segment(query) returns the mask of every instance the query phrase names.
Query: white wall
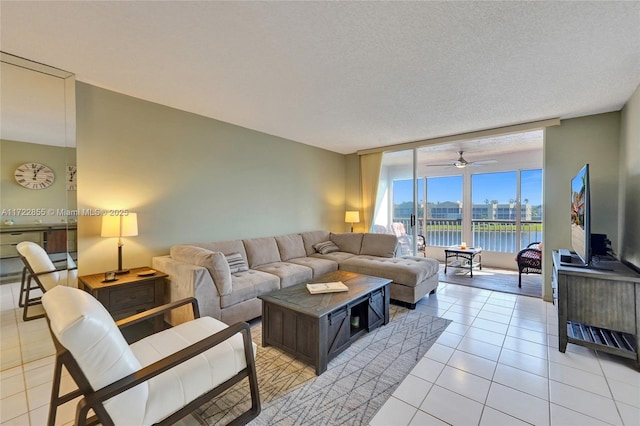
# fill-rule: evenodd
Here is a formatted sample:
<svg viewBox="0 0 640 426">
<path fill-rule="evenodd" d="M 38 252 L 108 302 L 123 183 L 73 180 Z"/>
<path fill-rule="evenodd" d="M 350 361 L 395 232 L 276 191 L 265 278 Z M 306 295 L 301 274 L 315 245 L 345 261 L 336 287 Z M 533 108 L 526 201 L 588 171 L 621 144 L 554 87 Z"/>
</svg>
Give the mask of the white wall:
<svg viewBox="0 0 640 426">
<path fill-rule="evenodd" d="M 345 156 L 215 120 L 130 97 L 82 83 L 77 83 L 77 103 L 78 209 L 128 209 L 138 213 L 139 236 L 125 239 L 123 267 L 149 266 L 153 255 L 167 254 L 171 244 L 257 237 L 321 229 L 344 232 L 345 186 Z M 92 216 L 81 216 L 78 221 L 80 274 L 95 273 L 115 268 L 117 261 L 117 240 L 99 237 L 101 218 Z"/>
<path fill-rule="evenodd" d="M 590 163 L 591 207 L 591 232 L 607 234 L 612 243 L 612 247 L 618 247 L 618 203 L 620 112 L 609 113 L 571 119 L 561 121 L 561 125 L 548 128 L 545 134 L 544 163 L 544 240 L 545 244 L 544 257 L 544 275 L 543 297 L 547 300 L 551 300 L 552 293 L 550 288 L 552 270 L 551 251 L 563 248 L 570 249 L 569 203 L 570 197 L 570 180 L 584 164 Z"/>
</svg>

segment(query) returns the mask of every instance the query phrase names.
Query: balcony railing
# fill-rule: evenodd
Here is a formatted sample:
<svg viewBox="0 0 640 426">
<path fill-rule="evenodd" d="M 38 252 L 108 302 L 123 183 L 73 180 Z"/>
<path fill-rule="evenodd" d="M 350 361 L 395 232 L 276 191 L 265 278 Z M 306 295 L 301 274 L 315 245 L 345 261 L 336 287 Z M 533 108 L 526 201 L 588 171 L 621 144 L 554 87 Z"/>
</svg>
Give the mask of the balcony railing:
<svg viewBox="0 0 640 426">
<path fill-rule="evenodd" d="M 472 223 L 472 231 L 473 241 L 468 243 L 488 251 L 515 253 L 532 242 L 542 242 L 542 221 L 520 221 L 520 247 L 516 247 L 516 225 L 514 221 L 496 220 L 474 219 Z M 417 220 L 418 234 L 425 235 L 426 246 L 447 246 L 460 244 L 462 240 L 462 219 L 427 219 L 425 228 L 422 218 Z M 406 232 L 410 232 L 410 219 L 396 217 L 392 221 L 404 223 Z"/>
</svg>

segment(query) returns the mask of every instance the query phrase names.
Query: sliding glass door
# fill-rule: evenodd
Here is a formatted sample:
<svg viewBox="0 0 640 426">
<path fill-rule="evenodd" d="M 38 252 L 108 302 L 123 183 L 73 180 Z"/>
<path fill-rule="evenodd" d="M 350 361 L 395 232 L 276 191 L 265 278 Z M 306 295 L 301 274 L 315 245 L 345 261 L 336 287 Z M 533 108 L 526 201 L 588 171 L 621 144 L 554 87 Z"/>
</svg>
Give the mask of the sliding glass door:
<svg viewBox="0 0 640 426">
<path fill-rule="evenodd" d="M 407 150 L 398 152 L 384 153 L 381 166 L 381 174 L 378 189 L 377 203 L 372 232 L 394 234 L 399 238 L 398 255 L 416 255 L 418 248 L 418 219 L 423 213 L 423 208 L 418 207 L 424 204 L 423 198 L 424 190 L 424 183 L 416 180 L 414 150 Z"/>
<path fill-rule="evenodd" d="M 422 255 L 442 259 L 445 247 L 465 242 L 470 246 L 483 247 L 483 262 L 498 267 L 515 268 L 514 257 L 519 250 L 532 242 L 539 242 L 542 238 L 542 169 L 538 166 L 541 162 L 514 159 L 506 157 L 489 165 L 459 167 L 445 164 L 442 168 L 425 166 L 430 160 L 424 156 L 418 163 L 418 155 L 423 155 L 422 148 L 383 154 L 373 232 L 396 234 L 399 240 L 399 255 Z M 530 164 L 538 167 L 526 168 Z"/>
<path fill-rule="evenodd" d="M 521 249 L 533 242 L 541 242 L 542 234 L 542 169 L 475 174 L 471 175 L 473 208 L 472 221 L 473 244 L 489 251 L 501 253 L 516 253 Z"/>
<path fill-rule="evenodd" d="M 418 180 L 426 182 L 426 192 L 427 208 L 422 233 L 425 237 L 427 246 L 439 246 L 444 247 L 452 245 L 459 245 L 463 240 L 463 175 L 435 177 L 427 177 Z"/>
</svg>

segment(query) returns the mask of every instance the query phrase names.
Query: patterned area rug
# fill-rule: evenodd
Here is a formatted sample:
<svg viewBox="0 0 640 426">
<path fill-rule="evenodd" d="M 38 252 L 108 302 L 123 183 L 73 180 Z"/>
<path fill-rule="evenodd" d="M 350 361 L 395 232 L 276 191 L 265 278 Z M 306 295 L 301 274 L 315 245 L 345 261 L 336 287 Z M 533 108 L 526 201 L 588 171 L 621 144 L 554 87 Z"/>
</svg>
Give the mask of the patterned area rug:
<svg viewBox="0 0 640 426">
<path fill-rule="evenodd" d="M 327 371 L 316 377 L 314 368 L 272 347 L 263 348 L 259 343 L 256 359 L 262 412 L 250 425 L 346 425 L 366 425 L 423 356 L 451 321 L 393 305 L 390 306 L 390 323 L 363 336 L 329 363 Z M 250 398 L 248 386 L 245 379 L 220 397 L 202 406 L 197 412 L 208 425 L 219 425 L 226 424 L 250 406 Z M 251 328 L 254 342 L 261 342 L 261 323 L 259 319 Z"/>
</svg>

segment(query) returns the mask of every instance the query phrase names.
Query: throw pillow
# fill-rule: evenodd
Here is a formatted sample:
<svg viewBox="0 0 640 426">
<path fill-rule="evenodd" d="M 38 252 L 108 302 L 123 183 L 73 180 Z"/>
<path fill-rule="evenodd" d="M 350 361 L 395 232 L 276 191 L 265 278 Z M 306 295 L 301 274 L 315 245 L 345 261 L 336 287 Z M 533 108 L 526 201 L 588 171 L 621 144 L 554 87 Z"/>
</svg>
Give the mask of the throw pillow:
<svg viewBox="0 0 640 426">
<path fill-rule="evenodd" d="M 249 270 L 248 266 L 246 262 L 240 253 L 230 253 L 232 254 L 226 255 L 226 259 L 230 269 L 231 273 L 243 272 Z"/>
<path fill-rule="evenodd" d="M 331 241 L 327 241 L 319 243 L 318 243 L 313 246 L 318 253 L 322 254 L 326 254 L 340 251 L 340 249 L 336 244 Z"/>
<path fill-rule="evenodd" d="M 306 253 L 302 237 L 300 234 L 293 234 L 280 236 L 275 237 L 276 242 L 280 253 L 280 257 L 282 261 L 286 261 L 290 259 L 297 258 L 305 257 Z"/>
<path fill-rule="evenodd" d="M 389 258 L 394 257 L 395 252 L 398 242 L 398 238 L 392 234 L 379 234 L 367 233 L 363 235 L 362 246 L 359 254 Z"/>
</svg>

